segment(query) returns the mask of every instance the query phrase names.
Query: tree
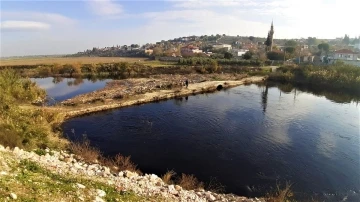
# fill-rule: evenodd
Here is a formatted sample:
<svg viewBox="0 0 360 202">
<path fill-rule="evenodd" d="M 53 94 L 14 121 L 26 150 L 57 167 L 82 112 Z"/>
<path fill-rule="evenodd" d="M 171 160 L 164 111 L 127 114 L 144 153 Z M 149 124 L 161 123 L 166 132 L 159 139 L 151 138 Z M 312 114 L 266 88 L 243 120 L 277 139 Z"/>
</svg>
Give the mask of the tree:
<svg viewBox="0 0 360 202">
<path fill-rule="evenodd" d="M 270 60 L 284 60 L 284 53 L 282 52 L 276 51 L 272 51 L 267 53 L 267 58 Z"/>
<path fill-rule="evenodd" d="M 225 52 L 224 54 L 224 58 L 227 59 L 231 59 L 233 56 L 233 54 L 228 52 Z"/>
<path fill-rule="evenodd" d="M 343 39 L 343 43 L 347 45 L 350 43 L 350 39 L 348 35 L 346 33 Z"/>
<path fill-rule="evenodd" d="M 249 60 L 252 59 L 252 58 L 254 54 L 252 51 L 248 51 L 243 55 L 243 59 Z"/>
<path fill-rule="evenodd" d="M 296 47 L 297 46 L 297 42 L 294 40 L 289 40 L 285 42 L 285 46 L 292 47 Z"/>
<path fill-rule="evenodd" d="M 295 53 L 296 48 L 294 47 L 286 47 L 285 49 L 286 53 L 292 54 Z"/>
<path fill-rule="evenodd" d="M 308 41 L 307 41 L 309 46 L 312 45 L 316 45 L 318 42 L 317 38 L 315 37 L 308 37 Z"/>
<path fill-rule="evenodd" d="M 153 50 L 153 55 L 156 56 L 161 56 L 163 53 L 162 49 L 159 47 L 155 47 Z"/>
<path fill-rule="evenodd" d="M 318 49 L 322 52 L 323 51 L 326 53 L 328 53 L 330 49 L 330 47 L 328 43 L 322 43 L 318 45 Z"/>
<path fill-rule="evenodd" d="M 249 39 L 250 41 L 254 41 L 255 37 L 254 36 L 250 36 Z"/>
</svg>

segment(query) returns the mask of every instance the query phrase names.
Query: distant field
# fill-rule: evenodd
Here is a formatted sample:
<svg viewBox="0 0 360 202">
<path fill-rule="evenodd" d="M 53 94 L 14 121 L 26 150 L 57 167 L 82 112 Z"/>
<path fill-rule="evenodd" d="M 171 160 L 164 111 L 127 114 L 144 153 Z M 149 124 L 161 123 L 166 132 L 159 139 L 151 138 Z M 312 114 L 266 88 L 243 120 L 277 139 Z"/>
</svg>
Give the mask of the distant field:
<svg viewBox="0 0 360 202">
<path fill-rule="evenodd" d="M 19 58 L 1 59 L 0 62 L 0 66 L 7 66 L 26 65 L 30 65 L 51 64 L 57 63 L 60 64 L 70 64 L 79 63 L 83 64 L 102 63 L 123 62 L 128 62 L 132 63 L 135 62 L 139 62 L 145 64 L 151 65 L 156 64 L 152 61 L 144 61 L 148 59 L 146 58 L 141 58 L 119 57 L 73 57 L 69 58 L 61 57 L 41 57 L 37 58 Z"/>
</svg>

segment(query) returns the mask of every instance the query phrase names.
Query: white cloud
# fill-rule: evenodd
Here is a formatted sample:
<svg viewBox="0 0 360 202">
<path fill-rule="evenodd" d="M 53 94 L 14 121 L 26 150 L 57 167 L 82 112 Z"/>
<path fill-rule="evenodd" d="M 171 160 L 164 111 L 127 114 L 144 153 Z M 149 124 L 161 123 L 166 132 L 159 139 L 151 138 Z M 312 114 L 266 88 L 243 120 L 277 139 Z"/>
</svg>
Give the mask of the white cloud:
<svg viewBox="0 0 360 202">
<path fill-rule="evenodd" d="M 122 5 L 118 4 L 112 0 L 92 0 L 87 2 L 92 12 L 97 15 L 104 16 L 109 16 L 118 15 L 122 13 L 123 11 Z"/>
<path fill-rule="evenodd" d="M 50 25 L 42 22 L 30 21 L 4 21 L 0 23 L 1 32 L 2 31 L 33 31 L 42 30 L 46 30 L 50 28 Z"/>
<path fill-rule="evenodd" d="M 214 7 L 220 7 L 218 6 L 224 7 L 243 6 L 250 6 L 257 5 L 259 4 L 251 0 L 206 0 L 184 0 L 178 1 L 180 0 L 174 0 L 174 5 L 175 7 L 186 8 L 195 8 Z"/>
<path fill-rule="evenodd" d="M 1 14 L 1 18 L 7 20 L 28 20 L 35 21 L 44 22 L 52 24 L 70 25 L 75 23 L 76 21 L 72 19 L 62 15 L 55 13 L 38 12 L 18 11 L 2 11 Z"/>
</svg>

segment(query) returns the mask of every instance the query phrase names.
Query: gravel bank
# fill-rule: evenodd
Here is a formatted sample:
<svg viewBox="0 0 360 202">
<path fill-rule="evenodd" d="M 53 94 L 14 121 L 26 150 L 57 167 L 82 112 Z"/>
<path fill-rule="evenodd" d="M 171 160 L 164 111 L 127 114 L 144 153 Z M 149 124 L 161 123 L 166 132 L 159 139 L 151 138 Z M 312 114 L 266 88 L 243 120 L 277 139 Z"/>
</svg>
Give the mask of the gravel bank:
<svg viewBox="0 0 360 202">
<path fill-rule="evenodd" d="M 11 168 L 10 162 L 20 162 L 26 160 L 33 162 L 52 173 L 62 176 L 87 179 L 93 181 L 104 183 L 114 188 L 121 195 L 130 191 L 140 196 L 145 197 L 144 201 L 200 201 L 221 201 L 226 202 L 230 201 L 243 202 L 264 202 L 265 200 L 256 198 L 252 199 L 229 194 L 219 194 L 206 191 L 202 189 L 198 190 L 185 190 L 181 187 L 177 185 L 167 185 L 157 175 L 151 174 L 147 174 L 140 176 L 136 173 L 128 171 L 124 171 L 117 173 L 111 173 L 109 168 L 98 164 L 88 164 L 80 160 L 75 156 L 64 151 L 53 151 L 46 149 L 44 155 L 39 155 L 34 152 L 28 152 L 16 147 L 12 150 L 4 147 L 0 145 L 0 178 L 15 176 L 19 174 Z M 77 190 L 71 201 L 106 201 L 105 197 L 109 194 L 105 190 L 92 188 L 80 183 L 73 183 L 71 186 Z M 15 200 L 24 193 L 15 193 L 11 186 L 5 189 L 0 188 L 0 194 L 6 193 L 5 201 Z M 88 192 L 81 191 L 87 189 L 91 190 Z M 54 184 L 59 183 L 54 180 Z M 65 199 L 64 201 L 69 201 Z"/>
</svg>

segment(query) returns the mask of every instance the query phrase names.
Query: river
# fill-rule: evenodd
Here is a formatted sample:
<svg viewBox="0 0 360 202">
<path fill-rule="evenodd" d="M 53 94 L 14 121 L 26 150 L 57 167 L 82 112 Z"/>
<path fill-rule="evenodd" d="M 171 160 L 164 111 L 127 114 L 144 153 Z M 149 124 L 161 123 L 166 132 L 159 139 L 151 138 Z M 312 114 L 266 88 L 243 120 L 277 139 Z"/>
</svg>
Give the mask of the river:
<svg viewBox="0 0 360 202">
<path fill-rule="evenodd" d="M 202 181 L 207 182 L 215 179 L 225 186 L 227 192 L 248 196 L 262 196 L 274 189 L 277 183 L 292 182 L 296 199 L 303 200 L 312 198 L 330 201 L 360 201 L 360 172 L 359 105 L 350 97 L 342 94 L 312 91 L 305 88 L 295 88 L 290 85 L 276 84 L 272 85 L 255 85 L 241 86 L 210 94 L 205 94 L 147 104 L 98 113 L 71 119 L 63 124 L 64 133 L 76 142 L 84 133 L 94 146 L 98 146 L 105 155 L 114 155 L 118 153 L 129 155 L 144 173 L 164 174 L 168 169 L 179 173 L 193 174 Z"/>
</svg>

